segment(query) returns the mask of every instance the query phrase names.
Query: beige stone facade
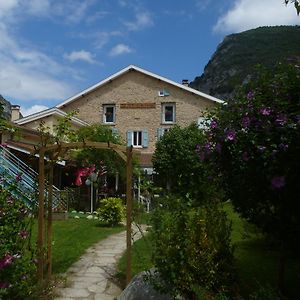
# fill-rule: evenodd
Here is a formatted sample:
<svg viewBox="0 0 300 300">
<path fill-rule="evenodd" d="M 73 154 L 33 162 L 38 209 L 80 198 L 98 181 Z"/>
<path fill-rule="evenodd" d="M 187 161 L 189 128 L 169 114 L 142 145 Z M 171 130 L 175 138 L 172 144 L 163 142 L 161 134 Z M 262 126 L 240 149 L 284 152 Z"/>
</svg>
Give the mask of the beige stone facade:
<svg viewBox="0 0 300 300">
<path fill-rule="evenodd" d="M 66 100 L 55 107 L 14 121 L 19 125 L 31 129 L 37 129 L 42 121 L 52 130 L 58 119 L 73 111 L 79 112 L 73 119 L 73 124 L 75 129 L 88 124 L 100 124 L 112 128 L 113 133 L 118 133 L 125 145 L 132 145 L 142 152 L 141 165 L 145 167 L 151 166 L 151 158 L 155 148 L 155 144 L 165 131 L 175 125 L 183 127 L 195 122 L 203 116 L 204 112 L 223 102 L 218 99 L 193 89 L 137 67 L 131 65 L 106 79 Z"/>
<path fill-rule="evenodd" d="M 159 128 L 170 128 L 176 124 L 180 126 L 186 126 L 193 122 L 197 122 L 198 118 L 202 116 L 204 111 L 211 108 L 217 104 L 217 103 L 169 83 L 135 70 L 132 70 L 124 74 L 90 92 L 83 95 L 70 103 L 69 103 L 58 108 L 68 113 L 74 110 L 78 111 L 78 118 L 89 123 L 99 123 L 105 125 L 104 109 L 105 105 L 111 105 L 115 107 L 115 123 L 106 125 L 116 129 L 126 144 L 127 142 L 127 131 L 142 131 L 144 130 L 148 132 L 148 147 L 140 148 L 143 153 L 152 153 L 155 149 L 155 144 L 158 138 L 157 134 Z M 175 110 L 174 123 L 167 123 L 163 122 L 163 106 L 165 103 L 174 105 Z M 168 96 L 159 96 L 160 91 L 167 91 Z"/>
</svg>

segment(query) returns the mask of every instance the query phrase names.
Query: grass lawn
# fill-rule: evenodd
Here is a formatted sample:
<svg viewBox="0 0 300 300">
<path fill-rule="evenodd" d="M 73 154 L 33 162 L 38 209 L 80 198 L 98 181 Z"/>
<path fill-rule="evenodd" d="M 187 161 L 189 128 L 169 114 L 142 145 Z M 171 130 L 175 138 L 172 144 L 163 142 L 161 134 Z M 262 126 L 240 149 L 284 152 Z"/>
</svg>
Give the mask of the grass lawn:
<svg viewBox="0 0 300 300">
<path fill-rule="evenodd" d="M 99 227 L 99 221 L 95 220 L 90 220 L 82 218 L 83 219 L 72 219 L 57 221 L 53 221 L 53 271 L 54 274 L 63 273 L 75 262 L 84 254 L 85 250 L 97 242 L 107 237 L 112 234 L 125 230 L 125 227 Z M 33 235 L 33 241 L 36 241 L 37 231 L 37 224 L 35 224 Z"/>
<path fill-rule="evenodd" d="M 247 299 L 247 296 L 257 290 L 259 285 L 267 285 L 276 286 L 277 274 L 277 270 L 278 252 L 267 244 L 261 235 L 255 229 L 240 218 L 238 214 L 233 211 L 231 204 L 226 203 L 223 208 L 227 213 L 229 218 L 232 222 L 232 242 L 235 247 L 235 255 L 240 289 L 243 296 Z M 152 267 L 151 258 L 151 246 L 149 238 L 147 237 L 134 243 L 133 247 L 132 270 L 133 275 Z M 289 293 L 288 298 L 294 300 L 299 299 L 300 291 L 300 261 L 299 257 L 290 257 L 287 262 L 286 271 L 286 286 Z M 126 273 L 126 256 L 124 255 L 119 262 L 118 266 L 120 278 L 124 278 Z"/>
</svg>

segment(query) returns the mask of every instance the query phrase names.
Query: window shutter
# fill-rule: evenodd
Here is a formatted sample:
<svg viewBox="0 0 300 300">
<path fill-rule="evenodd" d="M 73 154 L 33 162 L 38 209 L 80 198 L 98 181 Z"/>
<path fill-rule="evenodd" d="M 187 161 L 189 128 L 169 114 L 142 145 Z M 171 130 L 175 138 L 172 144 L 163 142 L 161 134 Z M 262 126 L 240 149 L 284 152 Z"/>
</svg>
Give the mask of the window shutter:
<svg viewBox="0 0 300 300">
<path fill-rule="evenodd" d="M 118 129 L 113 127 L 111 130 L 112 131 L 112 135 L 116 137 L 117 135 L 118 137 Z"/>
<path fill-rule="evenodd" d="M 127 144 L 128 148 L 130 145 L 131 147 L 133 143 L 132 138 L 132 131 L 127 131 Z"/>
<path fill-rule="evenodd" d="M 147 130 L 143 130 L 142 133 L 142 147 L 144 148 L 148 147 L 148 140 L 149 140 L 148 136 L 148 132 Z"/>
<path fill-rule="evenodd" d="M 163 135 L 164 132 L 162 131 L 164 131 L 163 128 L 157 128 L 157 140 L 160 140 Z"/>
</svg>

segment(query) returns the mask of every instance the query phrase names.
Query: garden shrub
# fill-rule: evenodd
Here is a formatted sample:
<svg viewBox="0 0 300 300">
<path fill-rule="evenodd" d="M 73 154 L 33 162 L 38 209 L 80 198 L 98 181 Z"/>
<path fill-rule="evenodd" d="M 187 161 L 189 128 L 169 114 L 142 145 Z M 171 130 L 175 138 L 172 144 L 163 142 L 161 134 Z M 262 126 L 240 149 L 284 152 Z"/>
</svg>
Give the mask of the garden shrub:
<svg viewBox="0 0 300 300">
<path fill-rule="evenodd" d="M 19 200 L 13 196 L 17 181 L 5 189 L 0 184 L 0 299 L 33 299 L 33 294 L 36 289 L 36 275 L 35 250 L 31 248 L 30 244 L 31 230 L 33 219 L 29 214 L 30 212 L 21 200 Z M 4 183 L 2 175 L 0 180 Z M 20 180 L 19 176 L 16 180 Z"/>
<path fill-rule="evenodd" d="M 110 197 L 111 198 L 100 199 L 98 202 L 100 206 L 97 210 L 100 222 L 110 226 L 114 226 L 118 224 L 124 219 L 125 215 L 125 208 L 122 202 L 122 199 L 118 198 Z"/>
<path fill-rule="evenodd" d="M 207 138 L 205 144 L 200 140 L 197 150 L 199 156 L 199 160 L 219 170 L 221 186 L 237 211 L 250 222 L 256 225 L 276 242 L 280 251 L 278 279 L 278 287 L 284 291 L 284 265 L 288 252 L 292 250 L 298 253 L 300 243 L 300 204 L 299 200 L 300 188 L 299 182 L 300 172 L 300 78 L 299 57 L 274 66 L 272 72 L 259 67 L 256 77 L 247 84 L 234 99 L 216 111 L 210 121 L 210 128 L 207 132 Z"/>
<path fill-rule="evenodd" d="M 300 208 L 298 198 L 300 191 L 299 183 L 300 171 L 300 159 L 299 155 L 300 147 L 300 69 L 296 60 L 288 64 L 279 64 L 272 73 L 260 68 L 256 80 L 251 81 L 240 93 L 235 99 L 230 101 L 217 112 L 210 125 L 210 129 L 207 134 L 207 143 L 198 146 L 198 153 L 201 161 L 207 162 L 211 161 L 220 171 L 223 176 L 221 184 L 225 189 L 227 196 L 241 215 L 275 238 L 282 241 L 284 246 L 299 245 L 300 227 Z"/>
<path fill-rule="evenodd" d="M 163 135 L 157 143 L 155 152 L 153 158 L 153 166 L 155 170 L 155 183 L 169 192 L 180 197 L 185 197 L 188 195 L 200 204 L 213 195 L 215 196 L 219 195 L 219 191 L 216 192 L 214 187 L 211 183 L 211 178 L 217 178 L 214 173 L 215 169 L 211 168 L 206 168 L 206 165 L 201 162 L 195 150 L 195 145 L 202 142 L 205 136 L 202 130 L 199 129 L 195 122 L 189 126 L 184 128 L 177 126 L 172 127 L 167 133 Z"/>
<path fill-rule="evenodd" d="M 230 244 L 231 225 L 228 221 L 224 212 L 219 209 L 217 205 L 212 203 L 200 208 L 189 208 L 185 199 L 172 199 L 166 209 L 163 207 L 156 209 L 152 218 L 153 256 L 153 260 L 157 270 L 164 280 L 166 285 L 173 288 L 172 292 L 174 296 L 180 294 L 192 300 L 196 295 L 198 288 L 202 288 L 212 295 L 221 292 L 228 293 L 233 285 L 235 275 L 235 271 L 233 265 L 233 250 Z"/>
</svg>

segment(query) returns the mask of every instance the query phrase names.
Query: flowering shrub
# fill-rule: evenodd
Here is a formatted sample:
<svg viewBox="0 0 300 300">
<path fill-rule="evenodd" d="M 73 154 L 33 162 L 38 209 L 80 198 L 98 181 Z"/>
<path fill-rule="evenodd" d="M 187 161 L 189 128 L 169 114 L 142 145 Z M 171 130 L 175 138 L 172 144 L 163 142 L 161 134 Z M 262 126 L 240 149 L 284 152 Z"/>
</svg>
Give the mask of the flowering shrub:
<svg viewBox="0 0 300 300">
<path fill-rule="evenodd" d="M 17 182 L 15 182 L 6 189 L 4 189 L 0 184 L 0 299 L 26 299 L 31 297 L 33 293 L 35 284 L 36 267 L 33 261 L 35 258 L 33 250 L 30 247 L 30 242 L 32 218 L 30 218 L 28 209 L 23 202 L 17 199 L 13 196 L 13 192 L 16 187 Z M 21 180 L 18 176 L 15 181 L 19 181 Z M 0 181 L 4 183 L 3 178 Z"/>
<path fill-rule="evenodd" d="M 114 226 L 118 224 L 122 221 L 125 216 L 125 208 L 122 202 L 122 200 L 123 199 L 110 197 L 105 199 L 99 200 L 99 204 L 100 206 L 97 210 L 100 222 L 110 226 Z"/>
<path fill-rule="evenodd" d="M 207 134 L 206 144 L 197 145 L 197 150 L 200 160 L 206 162 L 219 171 L 222 176 L 222 185 L 225 189 L 227 197 L 231 199 L 236 209 L 245 217 L 281 242 L 285 246 L 297 244 L 297 240 L 300 236 L 300 209 L 299 198 L 300 188 L 299 183 L 300 171 L 300 69 L 296 62 L 286 65 L 280 64 L 270 73 L 264 70 L 260 70 L 257 79 L 246 86 L 244 91 L 234 100 L 223 106 L 214 116 Z"/>
</svg>

